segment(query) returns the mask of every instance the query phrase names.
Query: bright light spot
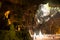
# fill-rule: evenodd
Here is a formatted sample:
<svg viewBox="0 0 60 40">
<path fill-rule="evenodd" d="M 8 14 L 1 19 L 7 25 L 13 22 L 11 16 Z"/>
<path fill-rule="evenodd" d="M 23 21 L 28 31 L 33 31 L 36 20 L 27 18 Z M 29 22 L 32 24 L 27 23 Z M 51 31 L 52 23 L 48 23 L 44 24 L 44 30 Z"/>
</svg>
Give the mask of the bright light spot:
<svg viewBox="0 0 60 40">
<path fill-rule="evenodd" d="M 41 20 L 37 19 L 38 23 L 40 23 L 40 21 Z"/>
<path fill-rule="evenodd" d="M 7 19 L 10 12 L 9 10 L 7 11 L 6 11 L 4 15 L 5 15 L 5 16 Z"/>
<path fill-rule="evenodd" d="M 39 35 L 39 36 L 42 40 L 43 36 L 41 32 L 40 30 Z"/>
<path fill-rule="evenodd" d="M 11 24 L 11 22 L 9 18 L 8 20 L 8 24 Z"/>
<path fill-rule="evenodd" d="M 33 40 L 37 39 L 36 38 L 36 33 L 34 33 L 34 35 Z"/>
<path fill-rule="evenodd" d="M 43 16 L 48 16 L 50 13 L 50 8 L 48 3 L 46 4 L 45 4 L 41 6 L 41 10 L 43 11 Z"/>
<path fill-rule="evenodd" d="M 42 24 L 43 20 L 42 19 L 38 20 L 40 19 L 37 19 L 37 22 L 41 24 Z"/>
</svg>

